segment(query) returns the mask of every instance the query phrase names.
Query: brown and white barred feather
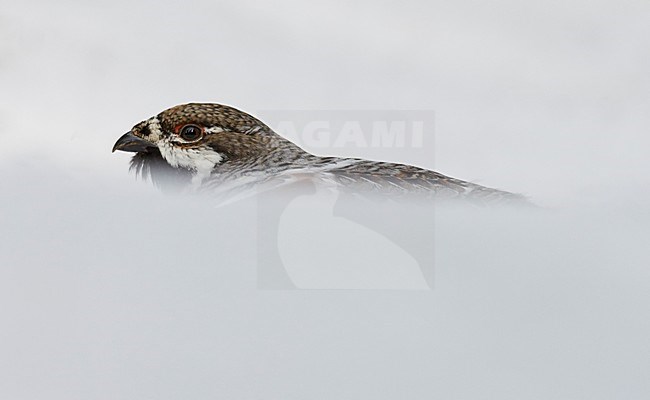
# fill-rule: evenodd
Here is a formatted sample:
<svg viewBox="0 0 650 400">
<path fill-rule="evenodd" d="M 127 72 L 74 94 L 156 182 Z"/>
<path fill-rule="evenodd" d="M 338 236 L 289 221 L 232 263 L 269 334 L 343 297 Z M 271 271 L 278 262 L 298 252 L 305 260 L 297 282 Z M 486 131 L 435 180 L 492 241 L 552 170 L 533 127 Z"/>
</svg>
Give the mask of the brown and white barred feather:
<svg viewBox="0 0 650 400">
<path fill-rule="evenodd" d="M 217 104 L 191 103 L 170 108 L 136 125 L 116 143 L 113 150 L 136 151 L 130 166 L 140 176 L 151 179 L 154 184 L 167 191 L 180 190 L 207 193 L 226 200 L 250 196 L 261 191 L 272 190 L 298 182 L 307 183 L 319 188 L 333 189 L 362 196 L 375 194 L 394 199 L 412 198 L 417 199 L 460 199 L 482 204 L 527 203 L 523 196 L 449 177 L 437 172 L 409 165 L 348 158 L 322 157 L 311 154 L 277 134 L 265 124 L 248 114 L 231 107 Z M 188 125 L 202 134 L 196 138 L 183 138 L 181 134 Z"/>
</svg>

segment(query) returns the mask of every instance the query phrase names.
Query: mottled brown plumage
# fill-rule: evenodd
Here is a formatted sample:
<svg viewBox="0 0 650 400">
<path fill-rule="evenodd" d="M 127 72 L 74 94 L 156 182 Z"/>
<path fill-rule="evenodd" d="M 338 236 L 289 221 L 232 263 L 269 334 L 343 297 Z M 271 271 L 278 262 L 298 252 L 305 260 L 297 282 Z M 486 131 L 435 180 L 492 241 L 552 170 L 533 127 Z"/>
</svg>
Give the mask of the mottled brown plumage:
<svg viewBox="0 0 650 400">
<path fill-rule="evenodd" d="M 423 198 L 459 198 L 485 203 L 523 201 L 522 196 L 449 177 L 437 172 L 408 165 L 348 158 L 322 157 L 311 154 L 277 134 L 265 124 L 248 114 L 225 105 L 200 103 L 191 103 L 170 108 L 153 117 L 138 124 L 118 140 L 113 149 L 137 152 L 132 161 L 132 168 L 141 175 L 147 176 L 164 189 L 169 187 L 171 182 L 184 184 L 191 183 L 192 190 L 216 193 L 223 197 L 247 195 L 261 189 L 270 189 L 298 181 L 308 181 L 314 184 L 360 194 L 377 193 L 394 198 L 408 196 Z"/>
</svg>

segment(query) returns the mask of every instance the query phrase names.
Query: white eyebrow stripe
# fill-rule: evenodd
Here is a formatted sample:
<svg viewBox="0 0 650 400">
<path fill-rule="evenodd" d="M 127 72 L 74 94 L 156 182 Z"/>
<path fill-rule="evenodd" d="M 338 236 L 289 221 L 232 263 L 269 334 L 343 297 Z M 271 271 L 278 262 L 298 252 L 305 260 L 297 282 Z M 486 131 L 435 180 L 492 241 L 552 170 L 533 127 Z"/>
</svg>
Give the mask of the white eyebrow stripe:
<svg viewBox="0 0 650 400">
<path fill-rule="evenodd" d="M 211 134 L 219 133 L 224 131 L 224 129 L 218 126 L 216 126 L 214 127 L 207 128 L 206 127 L 205 132 Z"/>
</svg>

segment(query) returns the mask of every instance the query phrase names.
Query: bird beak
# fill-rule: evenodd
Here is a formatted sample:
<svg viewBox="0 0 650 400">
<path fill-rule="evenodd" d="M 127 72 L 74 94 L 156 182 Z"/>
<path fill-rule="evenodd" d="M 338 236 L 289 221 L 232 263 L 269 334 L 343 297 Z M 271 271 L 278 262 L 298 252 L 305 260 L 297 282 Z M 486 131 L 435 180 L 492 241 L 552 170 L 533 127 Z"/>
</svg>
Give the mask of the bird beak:
<svg viewBox="0 0 650 400">
<path fill-rule="evenodd" d="M 155 148 L 156 146 L 150 142 L 147 141 L 134 135 L 133 132 L 129 131 L 117 140 L 113 147 L 112 152 L 118 150 L 130 152 L 145 152 L 151 148 Z"/>
</svg>

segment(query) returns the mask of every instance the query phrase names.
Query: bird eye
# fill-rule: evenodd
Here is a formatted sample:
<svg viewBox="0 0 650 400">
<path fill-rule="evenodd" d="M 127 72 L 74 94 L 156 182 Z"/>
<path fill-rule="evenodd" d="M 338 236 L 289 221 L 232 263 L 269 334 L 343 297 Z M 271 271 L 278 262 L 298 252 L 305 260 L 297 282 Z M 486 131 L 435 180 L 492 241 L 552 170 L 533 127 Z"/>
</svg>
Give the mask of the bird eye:
<svg viewBox="0 0 650 400">
<path fill-rule="evenodd" d="M 186 125 L 181 128 L 180 133 L 180 137 L 185 140 L 188 141 L 194 141 L 200 138 L 201 137 L 203 132 L 201 127 L 200 127 L 196 125 Z"/>
</svg>

